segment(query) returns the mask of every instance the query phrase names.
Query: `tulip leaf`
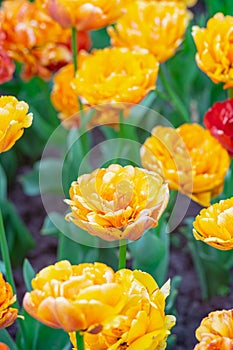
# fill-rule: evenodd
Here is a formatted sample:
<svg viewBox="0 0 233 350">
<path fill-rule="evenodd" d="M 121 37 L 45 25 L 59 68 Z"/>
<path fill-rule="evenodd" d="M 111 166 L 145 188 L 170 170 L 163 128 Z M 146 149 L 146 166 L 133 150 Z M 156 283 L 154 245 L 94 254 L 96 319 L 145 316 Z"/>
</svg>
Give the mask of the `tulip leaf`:
<svg viewBox="0 0 233 350">
<path fill-rule="evenodd" d="M 23 273 L 24 281 L 28 292 L 29 290 L 29 293 L 32 289 L 31 285 L 31 281 L 35 276 L 35 272 L 33 268 L 28 260 L 29 259 L 25 259 L 23 265 Z"/>
<path fill-rule="evenodd" d="M 0 329 L 0 341 L 4 343 L 9 346 L 10 350 L 19 350 L 17 346 L 6 329 Z"/>
</svg>

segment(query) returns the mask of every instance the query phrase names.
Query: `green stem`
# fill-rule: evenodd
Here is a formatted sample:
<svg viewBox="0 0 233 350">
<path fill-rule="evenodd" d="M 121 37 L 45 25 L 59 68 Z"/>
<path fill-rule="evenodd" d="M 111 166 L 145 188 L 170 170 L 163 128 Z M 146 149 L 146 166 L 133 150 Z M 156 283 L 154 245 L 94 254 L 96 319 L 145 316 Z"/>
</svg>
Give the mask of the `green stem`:
<svg viewBox="0 0 233 350">
<path fill-rule="evenodd" d="M 189 117 L 188 116 L 188 112 L 184 104 L 180 99 L 178 95 L 174 92 L 174 90 L 170 85 L 166 78 L 165 70 L 162 64 L 160 67 L 160 72 L 159 70 L 161 80 L 163 85 L 167 92 L 170 99 L 174 106 L 180 114 L 185 122 L 189 123 L 190 121 Z"/>
<path fill-rule="evenodd" d="M 85 350 L 84 341 L 83 335 L 78 331 L 76 333 L 77 349 L 78 350 Z"/>
<path fill-rule="evenodd" d="M 3 221 L 1 207 L 0 209 L 0 241 L 2 257 L 5 266 L 6 274 L 6 279 L 8 283 L 12 286 L 13 292 L 15 295 L 16 293 L 16 289 L 15 285 L 12 271 L 10 258 L 6 236 Z M 24 320 L 20 319 L 18 319 L 18 324 L 20 331 L 22 335 L 22 341 L 25 346 L 25 340 L 24 342 L 26 332 L 24 324 Z M 18 301 L 16 300 L 15 304 L 14 305 L 19 311 L 20 307 Z"/>
<path fill-rule="evenodd" d="M 1 208 L 0 209 L 0 238 L 1 250 L 3 261 L 5 266 L 6 274 L 6 278 L 7 280 L 11 285 L 13 289 L 15 295 L 16 291 L 16 290 L 14 281 L 13 276 L 10 259 L 8 247 L 6 237 L 5 230 L 4 228 L 2 215 Z M 17 302 L 17 307 L 19 306 Z"/>
<path fill-rule="evenodd" d="M 72 49 L 73 59 L 74 71 L 74 75 L 75 75 L 78 69 L 77 56 L 78 51 L 77 46 L 77 29 L 74 27 L 72 27 Z"/>
<path fill-rule="evenodd" d="M 121 153 L 123 146 L 122 140 L 124 139 L 124 121 L 123 123 L 124 118 L 123 109 L 119 110 L 119 127 L 118 138 L 119 140 L 116 155 L 116 162 L 118 162 L 121 157 Z"/>
<path fill-rule="evenodd" d="M 229 98 L 233 98 L 233 88 L 229 88 L 227 91 L 228 97 Z"/>
<path fill-rule="evenodd" d="M 119 242 L 119 259 L 118 270 L 122 269 L 126 267 L 126 260 L 127 244 L 127 240 L 125 239 L 121 239 Z"/>
</svg>

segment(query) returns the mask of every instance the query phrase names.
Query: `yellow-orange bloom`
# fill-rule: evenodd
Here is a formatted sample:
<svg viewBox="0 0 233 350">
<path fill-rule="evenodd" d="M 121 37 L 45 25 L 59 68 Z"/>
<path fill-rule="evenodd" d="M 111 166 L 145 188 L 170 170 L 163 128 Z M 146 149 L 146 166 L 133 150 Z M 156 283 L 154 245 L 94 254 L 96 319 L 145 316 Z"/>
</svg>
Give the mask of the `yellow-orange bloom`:
<svg viewBox="0 0 233 350">
<path fill-rule="evenodd" d="M 196 218 L 193 224 L 194 227 L 193 232 L 194 235 L 197 240 L 201 240 L 206 243 L 218 249 L 224 250 L 228 250 L 233 249 L 233 225 L 232 227 L 233 219 L 233 197 L 229 199 L 222 200 L 218 203 L 212 205 L 206 209 L 202 209 L 200 213 Z"/>
<path fill-rule="evenodd" d="M 8 54 L 10 58 L 23 64 L 22 78 L 29 79 L 36 74 L 44 79 L 50 78 L 53 71 L 58 69 L 67 63 L 72 61 L 72 54 L 70 46 L 70 31 L 64 29 L 49 16 L 37 2 L 32 2 L 25 0 L 16 0 L 12 1 L 3 1 L 1 9 L 1 28 L 4 34 L 5 38 L 3 42 L 3 48 Z"/>
<path fill-rule="evenodd" d="M 140 49 L 146 49 L 156 57 L 159 62 L 163 62 L 175 54 L 175 51 L 181 43 L 190 18 L 191 18 L 191 14 L 183 4 L 175 3 L 163 2 L 149 1 L 136 1 L 128 6 L 126 14 L 119 19 L 115 27 L 109 27 L 108 32 L 111 37 L 111 42 L 113 46 L 122 47 L 127 47 L 135 50 Z"/>
<path fill-rule="evenodd" d="M 0 99 L 0 153 L 4 152 L 10 149 L 15 143 L 22 135 L 24 131 L 24 128 L 30 127 L 32 123 L 32 113 L 27 114 L 29 106 L 23 101 L 18 101 L 15 97 L 11 96 L 1 96 Z"/>
<path fill-rule="evenodd" d="M 10 350 L 10 348 L 5 344 L 1 342 L 0 343 L 0 350 Z"/>
<path fill-rule="evenodd" d="M 11 285 L 5 281 L 2 275 L 2 273 L 0 273 L 0 329 L 5 328 L 13 324 L 18 315 L 18 310 L 14 308 L 10 307 L 16 300 L 16 296 L 13 295 L 13 293 Z"/>
<path fill-rule="evenodd" d="M 152 136 L 147 139 L 141 149 L 141 157 L 143 166 L 148 170 L 157 171 L 161 167 L 161 173 L 168 182 L 171 189 L 178 190 L 191 198 L 195 201 L 204 206 L 210 205 L 211 198 L 221 193 L 225 176 L 228 170 L 230 163 L 230 158 L 227 152 L 215 138 L 206 130 L 197 124 L 184 124 L 176 129 L 169 127 L 157 126 L 152 131 Z"/>
<path fill-rule="evenodd" d="M 114 22 L 124 13 L 127 2 L 131 1 L 133 0 L 88 0 L 90 1 L 82 0 L 46 0 L 48 10 L 52 18 L 60 24 L 64 28 L 75 27 L 79 30 L 95 30 L 105 26 Z"/>
<path fill-rule="evenodd" d="M 61 261 L 53 265 L 49 266 L 41 270 L 32 281 L 32 291 L 25 294 L 23 302 L 24 307 L 31 316 L 50 327 L 55 328 L 61 328 L 68 332 L 80 330 L 86 330 L 97 327 L 103 323 L 108 318 L 118 314 L 123 307 L 127 296 L 124 292 L 124 288 L 114 279 L 114 271 L 106 265 L 101 263 L 72 265 L 67 261 Z"/>
<path fill-rule="evenodd" d="M 211 80 L 215 83 L 224 82 L 224 88 L 228 88 L 233 87 L 233 44 L 232 40 L 233 20 L 233 16 L 225 16 L 221 13 L 216 13 L 214 17 L 208 20 L 206 28 L 200 28 L 194 25 L 192 33 L 197 48 L 196 61 L 199 68 L 208 75 Z"/>
<path fill-rule="evenodd" d="M 169 292 L 170 286 L 168 281 L 160 290 L 154 279 L 149 274 L 137 270 L 133 271 L 124 269 L 116 272 L 115 277 L 116 282 L 122 285 L 127 295 L 127 299 L 123 308 L 119 314 L 110 318 L 103 323 L 102 328 L 97 332 L 93 331 L 84 333 L 85 349 L 90 350 L 118 350 L 123 349 L 134 350 L 138 349 L 157 350 L 162 350 L 166 348 L 166 339 L 175 323 L 175 317 L 170 315 L 165 315 L 165 300 Z M 76 349 L 76 340 L 74 334 L 71 334 L 71 340 Z"/>
<path fill-rule="evenodd" d="M 70 205 L 72 212 L 67 214 L 66 219 L 92 234 L 109 241 L 117 240 L 125 238 L 132 240 L 136 240 L 140 238 L 145 230 L 157 226 L 159 219 L 166 207 L 169 197 L 168 186 L 163 180 L 161 176 L 155 173 L 131 166 L 127 166 L 123 167 L 117 164 L 113 164 L 106 168 L 97 169 L 91 173 L 80 176 L 77 180 L 73 182 L 70 188 L 70 196 L 71 200 L 65 200 Z"/>
<path fill-rule="evenodd" d="M 166 2 L 172 2 L 176 7 L 177 3 L 180 4 L 180 3 L 184 4 L 188 7 L 190 7 L 194 6 L 197 2 L 199 0 L 166 0 Z M 163 1 L 165 0 L 146 0 L 144 0 L 149 2 L 150 1 L 158 2 Z"/>
<path fill-rule="evenodd" d="M 220 311 L 216 311 L 209 313 L 208 317 L 204 318 L 199 326 L 196 331 L 196 337 L 200 343 L 195 346 L 194 350 L 211 350 L 209 349 L 218 350 L 231 350 L 233 347 L 233 310 L 222 310 Z"/>
<path fill-rule="evenodd" d="M 134 51 L 124 48 L 106 48 L 104 49 L 96 50 L 89 54 L 82 52 L 79 55 L 79 68 L 76 77 L 73 82 L 73 86 L 84 104 L 91 106 L 96 106 L 100 108 L 102 104 L 111 103 L 117 103 L 121 109 L 123 103 L 138 103 L 144 98 L 149 91 L 155 89 L 155 85 L 158 72 L 158 63 L 152 54 L 142 51 Z"/>
</svg>

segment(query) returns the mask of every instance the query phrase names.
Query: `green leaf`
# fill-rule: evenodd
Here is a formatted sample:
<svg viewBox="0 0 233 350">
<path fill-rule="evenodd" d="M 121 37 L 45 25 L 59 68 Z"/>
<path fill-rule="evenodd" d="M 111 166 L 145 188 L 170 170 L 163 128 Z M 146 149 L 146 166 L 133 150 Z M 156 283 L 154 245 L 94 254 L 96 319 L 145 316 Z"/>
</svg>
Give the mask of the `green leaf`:
<svg viewBox="0 0 233 350">
<path fill-rule="evenodd" d="M 17 346 L 9 334 L 6 329 L 0 329 L 0 341 L 5 343 L 5 344 L 9 346 L 10 350 L 19 350 Z"/>
<path fill-rule="evenodd" d="M 7 188 L 7 180 L 5 172 L 3 168 L 0 163 L 0 200 L 4 200 L 6 198 Z"/>
<path fill-rule="evenodd" d="M 33 268 L 28 260 L 29 259 L 25 259 L 23 265 L 23 275 L 25 284 L 28 292 L 30 292 L 32 289 L 31 285 L 31 281 L 35 276 L 35 272 Z"/>
</svg>

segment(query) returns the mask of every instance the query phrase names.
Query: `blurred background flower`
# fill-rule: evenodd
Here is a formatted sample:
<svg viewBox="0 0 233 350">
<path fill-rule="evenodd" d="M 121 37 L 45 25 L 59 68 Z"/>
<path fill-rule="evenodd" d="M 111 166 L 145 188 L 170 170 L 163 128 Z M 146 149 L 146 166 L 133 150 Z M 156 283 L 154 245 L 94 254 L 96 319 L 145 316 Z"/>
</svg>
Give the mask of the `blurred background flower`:
<svg viewBox="0 0 233 350">
<path fill-rule="evenodd" d="M 233 16 L 226 16 L 222 13 L 218 13 L 209 19 L 205 28 L 201 28 L 197 26 L 193 26 L 192 34 L 197 48 L 196 61 L 199 68 L 208 75 L 211 80 L 215 83 L 224 83 L 224 89 L 233 87 L 233 73 L 232 69 L 233 59 L 233 44 L 232 40 Z"/>
<path fill-rule="evenodd" d="M 224 148 L 228 151 L 231 156 L 233 156 L 233 98 L 232 98 L 222 102 L 216 102 L 206 113 L 204 117 L 204 123 L 207 129 L 209 129 L 212 135 L 217 138 Z"/>
<path fill-rule="evenodd" d="M 145 49 L 154 55 L 159 62 L 163 62 L 165 61 L 174 55 L 176 50 L 182 42 L 185 31 L 191 18 L 191 14 L 183 4 L 174 2 L 140 1 L 135 1 L 128 6 L 126 14 L 119 19 L 114 27 L 109 27 L 108 32 L 111 37 L 111 45 L 119 47 L 127 47 L 134 50 L 141 49 Z"/>
</svg>

